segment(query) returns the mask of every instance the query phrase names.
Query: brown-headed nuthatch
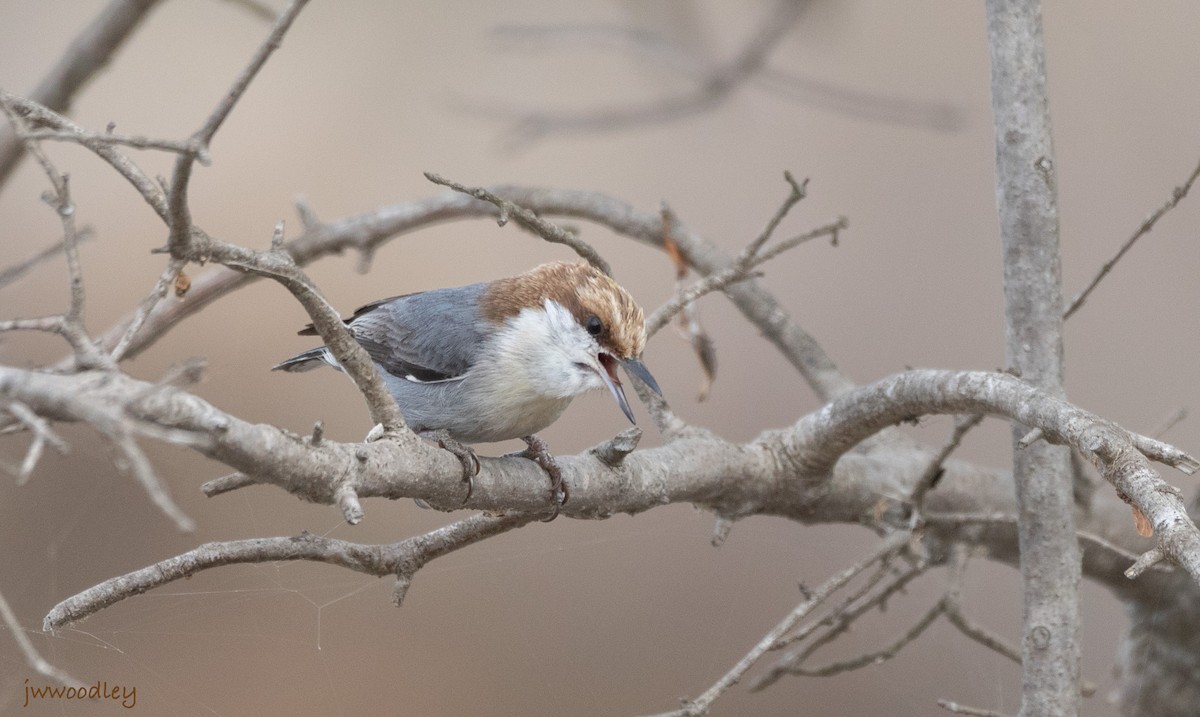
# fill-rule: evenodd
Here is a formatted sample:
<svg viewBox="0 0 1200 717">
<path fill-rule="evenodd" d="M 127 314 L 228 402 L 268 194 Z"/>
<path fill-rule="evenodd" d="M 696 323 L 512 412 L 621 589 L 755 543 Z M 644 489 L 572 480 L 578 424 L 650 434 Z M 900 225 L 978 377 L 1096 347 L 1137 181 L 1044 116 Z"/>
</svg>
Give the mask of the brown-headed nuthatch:
<svg viewBox="0 0 1200 717">
<path fill-rule="evenodd" d="M 411 429 L 454 452 L 462 461 L 470 499 L 471 477 L 479 468 L 473 452 L 462 444 L 522 438 L 529 447 L 524 456 L 537 460 L 554 480 L 555 513 L 567 496 L 560 474 L 536 434 L 559 418 L 573 398 L 590 390 L 607 387 L 631 423 L 635 421 L 616 371 L 618 364 L 661 396 L 659 387 L 640 359 L 646 341 L 643 312 L 628 293 L 611 278 L 587 263 L 547 263 L 521 275 L 460 287 L 431 290 L 381 300 L 360 308 L 344 323 L 373 360 Z M 324 345 L 304 352 L 275 365 L 274 370 L 303 371 L 325 364 L 340 367 Z M 316 335 L 311 325 L 300 334 Z"/>
</svg>

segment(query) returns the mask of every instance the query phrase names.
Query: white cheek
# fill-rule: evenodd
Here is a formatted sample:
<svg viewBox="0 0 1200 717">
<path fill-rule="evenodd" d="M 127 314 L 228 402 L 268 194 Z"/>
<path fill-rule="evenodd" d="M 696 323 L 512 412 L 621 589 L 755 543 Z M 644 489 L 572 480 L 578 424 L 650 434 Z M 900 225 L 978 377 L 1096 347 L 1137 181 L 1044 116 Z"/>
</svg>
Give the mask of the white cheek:
<svg viewBox="0 0 1200 717">
<path fill-rule="evenodd" d="M 603 388 L 605 384 L 593 369 L 584 367 L 595 365 L 598 347 L 564 308 L 548 300 L 541 311 L 525 310 L 511 320 L 506 338 L 502 342 L 499 359 L 507 375 L 525 390 L 556 398 L 569 398 L 594 389 Z"/>
</svg>

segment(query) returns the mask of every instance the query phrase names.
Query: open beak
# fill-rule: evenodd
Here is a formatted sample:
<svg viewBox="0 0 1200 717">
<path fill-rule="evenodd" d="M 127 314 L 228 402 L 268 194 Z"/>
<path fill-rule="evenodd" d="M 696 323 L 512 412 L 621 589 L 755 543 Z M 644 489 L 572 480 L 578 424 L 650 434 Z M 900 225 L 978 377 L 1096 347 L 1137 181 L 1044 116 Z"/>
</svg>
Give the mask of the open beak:
<svg viewBox="0 0 1200 717">
<path fill-rule="evenodd" d="M 622 364 L 627 372 L 643 381 L 657 394 L 661 396 L 661 391 L 652 375 L 639 359 L 633 358 L 619 361 L 607 353 L 601 353 L 598 357 L 603 370 L 599 375 L 612 394 L 618 405 L 626 416 L 632 423 L 636 424 L 636 420 L 625 396 L 621 382 L 616 371 L 617 363 Z"/>
</svg>

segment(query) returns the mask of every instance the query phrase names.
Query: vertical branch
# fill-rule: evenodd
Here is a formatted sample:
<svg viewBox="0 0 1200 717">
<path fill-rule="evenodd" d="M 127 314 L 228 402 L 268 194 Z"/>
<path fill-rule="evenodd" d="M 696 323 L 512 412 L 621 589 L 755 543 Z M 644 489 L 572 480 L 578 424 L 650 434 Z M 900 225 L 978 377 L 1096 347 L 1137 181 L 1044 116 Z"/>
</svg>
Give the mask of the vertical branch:
<svg viewBox="0 0 1200 717">
<path fill-rule="evenodd" d="M 1007 361 L 1022 378 L 1052 393 L 1062 393 L 1062 295 L 1054 158 L 1050 129 L 1040 0 L 987 0 L 988 39 L 992 65 L 992 99 L 996 144 L 996 192 L 1003 246 Z M 1080 709 L 1080 633 L 1077 594 L 1081 568 L 1075 533 L 1070 462 L 1067 449 L 1039 441 L 1023 449 L 1017 443 L 1029 428 L 1014 424 L 1014 471 L 1019 515 L 1018 536 L 1024 591 L 1022 656 L 1023 687 L 1021 715 L 1076 715 Z"/>
</svg>

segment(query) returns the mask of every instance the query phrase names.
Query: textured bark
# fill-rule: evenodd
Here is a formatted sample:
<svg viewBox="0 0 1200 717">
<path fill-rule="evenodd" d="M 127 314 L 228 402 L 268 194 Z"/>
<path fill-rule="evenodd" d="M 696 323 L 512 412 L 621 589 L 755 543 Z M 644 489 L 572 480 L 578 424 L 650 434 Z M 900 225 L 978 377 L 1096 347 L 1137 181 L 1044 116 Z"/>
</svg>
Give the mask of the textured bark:
<svg viewBox="0 0 1200 717">
<path fill-rule="evenodd" d="M 1040 7 L 1040 0 L 991 0 L 987 3 L 989 44 L 992 61 L 992 99 L 996 141 L 997 202 L 1003 245 L 1007 362 L 1021 377 L 1057 396 L 1062 394 L 1062 307 L 1058 217 Z M 1017 492 L 1020 565 L 1024 586 L 1022 657 L 1023 671 L 1022 715 L 1071 715 L 1080 713 L 1080 632 L 1078 608 L 1079 557 L 1074 524 L 1070 458 L 1067 449 L 1040 440 L 1023 449 L 1018 443 L 1031 428 L 1014 422 L 1014 478 Z"/>
</svg>

